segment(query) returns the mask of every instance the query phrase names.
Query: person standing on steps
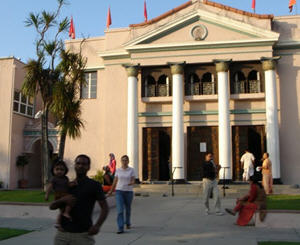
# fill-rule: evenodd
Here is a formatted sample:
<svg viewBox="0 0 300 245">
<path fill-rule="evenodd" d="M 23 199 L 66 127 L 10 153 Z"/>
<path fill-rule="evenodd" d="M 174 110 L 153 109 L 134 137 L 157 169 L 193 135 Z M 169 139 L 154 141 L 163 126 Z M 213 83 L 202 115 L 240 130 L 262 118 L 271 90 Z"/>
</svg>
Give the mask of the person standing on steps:
<svg viewBox="0 0 300 245">
<path fill-rule="evenodd" d="M 224 214 L 221 211 L 221 205 L 218 187 L 217 184 L 217 176 L 221 167 L 221 166 L 214 163 L 213 158 L 213 154 L 211 153 L 207 153 L 205 157 L 205 161 L 202 165 L 203 171 L 203 195 L 205 210 L 206 215 L 208 215 L 210 211 L 209 208 L 209 198 L 212 191 L 213 195 L 213 201 L 215 209 L 215 214 L 219 216 Z"/>
<path fill-rule="evenodd" d="M 243 181 L 249 181 L 250 177 L 254 175 L 254 164 L 255 158 L 253 154 L 247 149 L 246 149 L 244 154 L 242 156 L 240 162 L 241 160 L 241 166 L 243 169 Z"/>
</svg>

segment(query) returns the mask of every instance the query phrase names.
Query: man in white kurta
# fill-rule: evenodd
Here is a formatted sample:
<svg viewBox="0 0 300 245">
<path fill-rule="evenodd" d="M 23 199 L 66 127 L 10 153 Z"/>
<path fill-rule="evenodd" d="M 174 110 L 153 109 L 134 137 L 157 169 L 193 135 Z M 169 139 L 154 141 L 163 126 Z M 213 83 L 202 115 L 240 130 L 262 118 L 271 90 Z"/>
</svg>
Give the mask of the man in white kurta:
<svg viewBox="0 0 300 245">
<path fill-rule="evenodd" d="M 255 158 L 253 154 L 248 151 L 250 150 L 245 150 L 245 152 L 242 156 L 241 160 L 240 160 L 242 165 L 243 171 L 244 169 L 243 176 L 243 181 L 248 181 L 250 177 L 250 176 L 254 175 L 254 162 Z"/>
</svg>

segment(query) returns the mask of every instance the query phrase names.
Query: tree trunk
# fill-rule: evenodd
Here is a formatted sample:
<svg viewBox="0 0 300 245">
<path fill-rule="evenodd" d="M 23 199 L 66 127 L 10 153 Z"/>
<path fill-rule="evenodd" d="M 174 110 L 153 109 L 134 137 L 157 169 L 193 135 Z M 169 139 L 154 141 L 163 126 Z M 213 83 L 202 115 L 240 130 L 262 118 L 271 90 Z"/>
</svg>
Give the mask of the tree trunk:
<svg viewBox="0 0 300 245">
<path fill-rule="evenodd" d="M 48 132 L 48 110 L 47 106 L 46 106 L 43 111 L 41 119 L 42 121 L 42 145 L 41 149 L 42 153 L 42 157 L 43 175 L 42 173 L 43 179 L 43 185 L 45 191 L 48 182 L 50 173 L 49 168 L 50 166 L 49 161 L 50 163 L 49 159 Z"/>
<path fill-rule="evenodd" d="M 59 158 L 59 159 L 63 160 L 65 147 L 66 137 L 66 132 L 62 132 L 60 136 L 59 152 L 58 156 Z"/>
</svg>

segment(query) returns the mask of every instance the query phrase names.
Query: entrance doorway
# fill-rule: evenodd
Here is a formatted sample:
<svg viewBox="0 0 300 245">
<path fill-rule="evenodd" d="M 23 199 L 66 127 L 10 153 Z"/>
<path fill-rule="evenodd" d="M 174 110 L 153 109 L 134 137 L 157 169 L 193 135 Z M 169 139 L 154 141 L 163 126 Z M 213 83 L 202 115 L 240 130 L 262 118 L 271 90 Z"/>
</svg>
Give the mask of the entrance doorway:
<svg viewBox="0 0 300 245">
<path fill-rule="evenodd" d="M 246 149 L 247 149 L 254 155 L 255 159 L 255 167 L 261 165 L 261 161 L 262 155 L 266 150 L 266 144 L 265 125 L 257 125 L 255 126 L 232 126 L 232 137 L 233 171 L 233 180 L 242 180 L 242 175 L 243 171 L 241 167 L 240 159 Z M 260 173 L 255 173 L 258 174 Z"/>
<path fill-rule="evenodd" d="M 187 180 L 196 180 L 198 181 L 202 179 L 202 169 L 201 165 L 205 160 L 205 156 L 208 152 L 212 152 L 214 156 L 214 160 L 217 164 L 219 159 L 218 152 L 218 126 L 204 126 L 198 127 L 188 127 L 187 133 L 187 139 L 188 143 L 187 148 L 188 155 L 187 170 Z"/>
<path fill-rule="evenodd" d="M 169 164 L 171 161 L 170 156 L 171 158 L 171 137 L 172 131 L 171 127 L 153 127 L 151 128 L 143 128 L 143 180 L 147 180 L 152 181 L 156 180 L 161 181 L 166 181 L 170 179 L 170 168 Z"/>
</svg>

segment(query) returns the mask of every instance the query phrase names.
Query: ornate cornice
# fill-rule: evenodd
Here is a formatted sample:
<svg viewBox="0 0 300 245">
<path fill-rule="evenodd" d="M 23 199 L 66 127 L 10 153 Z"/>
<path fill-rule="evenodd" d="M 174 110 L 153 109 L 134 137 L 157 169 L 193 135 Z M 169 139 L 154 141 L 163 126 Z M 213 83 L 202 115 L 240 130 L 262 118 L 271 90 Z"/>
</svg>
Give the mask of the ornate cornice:
<svg viewBox="0 0 300 245">
<path fill-rule="evenodd" d="M 128 77 L 137 77 L 139 69 L 139 65 L 124 65 L 122 66 L 126 69 Z"/>
<path fill-rule="evenodd" d="M 232 60 L 213 60 L 214 64 L 215 62 L 216 67 L 216 71 L 219 72 L 227 72 L 229 69 L 229 65 Z"/>
<path fill-rule="evenodd" d="M 184 72 L 184 68 L 185 62 L 181 62 L 183 63 L 168 63 L 168 64 L 171 68 L 171 73 L 172 75 L 179 74 L 183 74 Z"/>
<path fill-rule="evenodd" d="M 271 58 L 266 57 L 262 57 L 261 59 L 262 65 L 263 70 L 266 71 L 271 70 L 275 70 L 276 66 L 276 61 L 280 59 L 280 57 L 269 57 Z"/>
</svg>

